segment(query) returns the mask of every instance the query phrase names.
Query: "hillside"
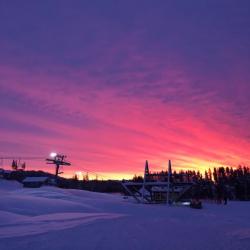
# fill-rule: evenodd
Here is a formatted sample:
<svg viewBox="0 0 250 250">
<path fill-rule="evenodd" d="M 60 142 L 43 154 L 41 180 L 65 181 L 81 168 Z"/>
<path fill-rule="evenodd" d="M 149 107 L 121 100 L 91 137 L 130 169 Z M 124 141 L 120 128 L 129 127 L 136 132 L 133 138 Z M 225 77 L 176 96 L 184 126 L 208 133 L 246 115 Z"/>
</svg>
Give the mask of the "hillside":
<svg viewBox="0 0 250 250">
<path fill-rule="evenodd" d="M 165 205 L 147 205 L 137 204 L 132 200 L 124 200 L 123 196 L 97 193 L 79 190 L 61 189 L 53 187 L 45 187 L 38 189 L 24 189 L 19 183 L 0 179 L 0 193 L 1 197 L 0 214 L 0 250 L 28 249 L 66 249 L 139 249 L 228 249 L 250 249 L 250 202 L 230 202 L 227 206 L 205 203 L 203 210 L 196 210 L 185 207 L 169 207 Z"/>
</svg>

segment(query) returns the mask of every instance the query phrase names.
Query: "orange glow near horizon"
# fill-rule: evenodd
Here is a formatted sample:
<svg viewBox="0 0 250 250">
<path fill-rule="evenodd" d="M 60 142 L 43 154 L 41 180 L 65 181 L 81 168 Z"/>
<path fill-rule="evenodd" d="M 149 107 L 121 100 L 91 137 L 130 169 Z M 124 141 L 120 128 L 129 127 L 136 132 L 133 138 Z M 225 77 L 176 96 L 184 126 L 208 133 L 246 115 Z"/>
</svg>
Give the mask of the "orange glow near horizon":
<svg viewBox="0 0 250 250">
<path fill-rule="evenodd" d="M 140 166 L 139 171 L 123 172 L 104 172 L 100 171 L 96 172 L 92 170 L 91 172 L 83 170 L 79 170 L 75 171 L 76 167 L 73 166 L 69 167 L 62 167 L 63 172 L 62 177 L 67 178 L 72 178 L 76 175 L 79 180 L 82 180 L 84 176 L 88 175 L 89 180 L 96 180 L 94 179 L 103 180 L 115 180 L 130 179 L 134 177 L 135 175 L 139 176 L 143 176 L 145 164 L 145 161 L 142 161 Z M 178 172 L 182 170 L 191 170 L 200 171 L 201 174 L 204 175 L 205 171 L 209 169 L 209 167 L 212 171 L 214 167 L 218 167 L 222 166 L 227 167 L 237 168 L 239 164 L 237 165 L 224 164 L 221 162 L 210 161 L 206 161 L 196 158 L 183 157 L 178 160 L 171 160 L 172 164 L 172 171 Z M 168 160 L 162 161 L 149 161 L 149 168 L 150 172 L 167 171 L 168 165 Z M 39 170 L 47 172 L 54 174 L 54 166 L 50 165 L 49 169 L 46 165 L 43 167 L 33 167 L 28 162 L 26 170 Z M 0 168 L 11 170 L 10 165 L 2 164 Z M 36 162 L 33 161 L 35 166 Z M 164 162 L 164 164 L 161 163 Z"/>
<path fill-rule="evenodd" d="M 112 172 L 106 173 L 108 172 L 102 173 L 90 173 L 86 172 L 86 173 L 79 171 L 76 172 L 71 174 L 69 173 L 61 175 L 66 178 L 71 178 L 76 175 L 79 180 L 83 180 L 83 177 L 86 175 L 88 175 L 88 179 L 91 180 L 117 180 L 128 179 L 132 179 L 135 174 L 123 173 L 110 173 Z"/>
</svg>

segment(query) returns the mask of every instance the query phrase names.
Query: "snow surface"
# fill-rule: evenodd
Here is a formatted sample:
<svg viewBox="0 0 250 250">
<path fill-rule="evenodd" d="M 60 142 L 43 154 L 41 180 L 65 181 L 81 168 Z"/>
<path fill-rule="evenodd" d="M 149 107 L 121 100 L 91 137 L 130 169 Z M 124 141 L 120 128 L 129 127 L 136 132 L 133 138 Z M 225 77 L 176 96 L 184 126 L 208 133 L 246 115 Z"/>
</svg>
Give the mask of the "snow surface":
<svg viewBox="0 0 250 250">
<path fill-rule="evenodd" d="M 210 203 L 205 203 L 203 210 L 197 210 L 186 207 L 159 205 L 148 205 L 138 204 L 130 199 L 124 199 L 119 195 L 104 194 L 78 190 L 69 190 L 52 187 L 44 187 L 37 189 L 22 188 L 19 182 L 0 180 L 0 250 L 23 249 L 27 250 L 54 249 L 72 250 L 85 249 L 142 249 L 146 250 L 165 249 L 173 250 L 186 249 L 190 250 L 203 249 L 224 249 L 229 250 L 250 249 L 250 202 L 230 202 L 227 206 Z"/>
</svg>

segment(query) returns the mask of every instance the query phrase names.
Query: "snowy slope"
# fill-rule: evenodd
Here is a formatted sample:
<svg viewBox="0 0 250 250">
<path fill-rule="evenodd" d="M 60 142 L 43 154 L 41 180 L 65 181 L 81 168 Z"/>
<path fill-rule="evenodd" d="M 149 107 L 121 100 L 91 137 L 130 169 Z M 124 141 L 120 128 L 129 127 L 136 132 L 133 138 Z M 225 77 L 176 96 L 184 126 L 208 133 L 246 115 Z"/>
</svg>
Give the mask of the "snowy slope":
<svg viewBox="0 0 250 250">
<path fill-rule="evenodd" d="M 185 207 L 169 207 L 165 205 L 147 205 L 137 204 L 130 200 L 124 200 L 121 196 L 96 193 L 78 190 L 68 190 L 51 187 L 45 187 L 38 189 L 23 189 L 20 184 L 10 181 L 0 180 L 0 192 L 1 196 L 0 207 L 0 250 L 23 249 L 54 249 L 135 249 L 229 249 L 250 249 L 250 202 L 232 202 L 227 206 L 212 204 L 206 204 L 203 210 L 196 210 Z"/>
</svg>

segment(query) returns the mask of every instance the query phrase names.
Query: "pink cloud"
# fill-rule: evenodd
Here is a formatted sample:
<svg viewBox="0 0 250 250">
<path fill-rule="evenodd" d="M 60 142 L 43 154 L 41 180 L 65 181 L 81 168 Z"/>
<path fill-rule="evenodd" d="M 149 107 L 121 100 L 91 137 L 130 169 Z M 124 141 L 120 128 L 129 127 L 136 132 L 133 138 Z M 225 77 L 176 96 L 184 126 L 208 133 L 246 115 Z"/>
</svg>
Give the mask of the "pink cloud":
<svg viewBox="0 0 250 250">
<path fill-rule="evenodd" d="M 65 75 L 52 74 L 45 71 L 41 72 L 34 72 L 1 66 L 0 70 L 2 78 L 0 87 L 6 92 L 16 96 L 16 101 L 23 105 L 20 109 L 11 107 L 0 107 L 0 111 L 3 116 L 16 124 L 16 129 L 2 128 L 2 140 L 14 143 L 17 139 L 23 146 L 23 154 L 26 148 L 28 154 L 39 154 L 46 156 L 52 149 L 68 154 L 73 163 L 72 170 L 66 170 L 66 174 L 79 170 L 90 169 L 99 173 L 138 173 L 142 171 L 145 159 L 149 159 L 155 169 L 163 167 L 169 158 L 173 159 L 174 166 L 181 168 L 190 167 L 212 167 L 216 164 L 225 164 L 236 165 L 242 162 L 246 164 L 250 163 L 248 154 L 250 145 L 247 139 L 235 125 L 234 114 L 224 112 L 222 108 L 229 110 L 231 104 L 226 100 L 215 102 L 216 92 L 204 93 L 190 87 L 194 80 L 184 69 L 171 69 L 162 72 L 161 76 L 154 85 L 148 85 L 143 82 L 147 74 L 133 72 L 132 76 L 134 81 L 119 85 L 111 85 L 107 83 L 109 78 L 95 77 L 82 70 L 74 71 L 67 69 Z M 42 135 L 33 131 L 19 132 L 18 125 L 26 124 L 50 131 L 49 135 Z M 31 166 L 47 168 L 42 162 L 36 162 Z M 2 148 L 2 153 L 13 154 L 11 150 Z M 120 76 L 125 80 L 125 73 Z M 148 64 L 149 68 L 154 66 Z"/>
</svg>

